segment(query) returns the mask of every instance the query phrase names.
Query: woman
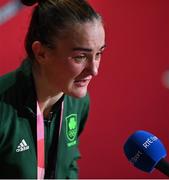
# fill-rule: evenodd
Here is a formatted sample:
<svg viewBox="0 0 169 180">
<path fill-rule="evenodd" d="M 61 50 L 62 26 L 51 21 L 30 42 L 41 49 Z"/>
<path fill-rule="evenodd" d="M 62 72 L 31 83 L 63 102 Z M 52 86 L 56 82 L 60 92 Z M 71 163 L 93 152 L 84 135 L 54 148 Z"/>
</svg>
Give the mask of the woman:
<svg viewBox="0 0 169 180">
<path fill-rule="evenodd" d="M 80 155 L 78 149 L 78 138 L 83 128 L 87 118 L 89 106 L 89 98 L 87 92 L 88 85 L 92 78 L 98 74 L 98 70 L 102 53 L 105 47 L 105 34 L 102 21 L 101 16 L 95 12 L 89 4 L 84 0 L 40 0 L 36 2 L 36 0 L 22 0 L 23 4 L 30 6 L 36 4 L 32 16 L 25 43 L 25 47 L 27 52 L 27 57 L 18 69 L 0 78 L 0 170 L 0 178 L 78 178 L 78 170 L 76 161 Z"/>
</svg>

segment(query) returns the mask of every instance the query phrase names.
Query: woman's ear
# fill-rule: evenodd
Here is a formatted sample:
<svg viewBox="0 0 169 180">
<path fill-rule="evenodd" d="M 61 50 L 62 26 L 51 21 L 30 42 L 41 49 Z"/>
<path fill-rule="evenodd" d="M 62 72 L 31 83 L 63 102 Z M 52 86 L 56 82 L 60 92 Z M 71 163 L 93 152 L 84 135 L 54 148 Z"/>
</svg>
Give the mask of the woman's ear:
<svg viewBox="0 0 169 180">
<path fill-rule="evenodd" d="M 35 62 L 36 61 L 40 64 L 45 63 L 45 53 L 46 53 L 45 49 L 41 43 L 40 41 L 34 41 L 32 45 L 32 50 L 34 54 L 35 58 Z"/>
</svg>

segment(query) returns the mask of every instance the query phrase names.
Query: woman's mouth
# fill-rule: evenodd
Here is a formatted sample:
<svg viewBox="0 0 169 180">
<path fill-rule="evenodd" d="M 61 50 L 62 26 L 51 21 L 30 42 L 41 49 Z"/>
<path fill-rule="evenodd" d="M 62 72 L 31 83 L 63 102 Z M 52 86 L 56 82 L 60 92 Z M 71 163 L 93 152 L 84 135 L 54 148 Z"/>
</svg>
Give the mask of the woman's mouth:
<svg viewBox="0 0 169 180">
<path fill-rule="evenodd" d="M 92 78 L 85 78 L 87 79 L 75 80 L 74 83 L 77 87 L 83 87 L 87 86 L 91 79 Z"/>
</svg>

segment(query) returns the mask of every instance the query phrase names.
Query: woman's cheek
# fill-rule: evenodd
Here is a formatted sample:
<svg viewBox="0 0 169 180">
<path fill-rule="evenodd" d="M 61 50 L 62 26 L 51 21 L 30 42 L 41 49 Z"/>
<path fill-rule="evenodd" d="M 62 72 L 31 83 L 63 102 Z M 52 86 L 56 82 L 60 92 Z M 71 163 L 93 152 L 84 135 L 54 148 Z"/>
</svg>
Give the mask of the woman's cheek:
<svg viewBox="0 0 169 180">
<path fill-rule="evenodd" d="M 84 69 L 85 68 L 83 64 L 73 63 L 69 65 L 69 73 L 70 71 L 71 75 L 76 76 L 80 74 Z"/>
</svg>

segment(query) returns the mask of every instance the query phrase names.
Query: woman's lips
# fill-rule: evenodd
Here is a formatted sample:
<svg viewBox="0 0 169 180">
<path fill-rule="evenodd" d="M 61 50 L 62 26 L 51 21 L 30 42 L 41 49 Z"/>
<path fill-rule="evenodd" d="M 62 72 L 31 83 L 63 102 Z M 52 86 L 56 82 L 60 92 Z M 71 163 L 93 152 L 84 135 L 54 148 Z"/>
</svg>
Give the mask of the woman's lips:
<svg viewBox="0 0 169 180">
<path fill-rule="evenodd" d="M 91 79 L 92 78 L 89 78 L 87 79 L 75 80 L 74 82 L 76 86 L 80 87 L 84 87 L 84 86 L 88 85 L 88 84 Z"/>
</svg>

